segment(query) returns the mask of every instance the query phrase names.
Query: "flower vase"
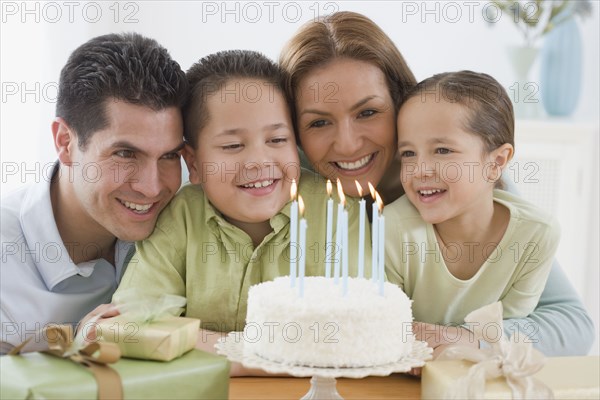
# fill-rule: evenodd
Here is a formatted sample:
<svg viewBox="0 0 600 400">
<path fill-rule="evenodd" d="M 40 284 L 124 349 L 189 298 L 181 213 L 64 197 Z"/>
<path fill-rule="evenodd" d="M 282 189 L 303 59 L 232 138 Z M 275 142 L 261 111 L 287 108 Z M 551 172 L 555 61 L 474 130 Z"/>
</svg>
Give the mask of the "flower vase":
<svg viewBox="0 0 600 400">
<path fill-rule="evenodd" d="M 571 19 L 558 26 L 547 35 L 541 53 L 541 96 L 543 106 L 547 113 L 554 116 L 569 116 L 575 109 L 580 95 L 582 72 L 582 38 L 576 20 Z"/>
<path fill-rule="evenodd" d="M 529 46 L 512 46 L 507 48 L 509 58 L 516 80 L 509 88 L 509 93 L 512 97 L 515 114 L 520 117 L 533 117 L 536 111 L 536 106 L 539 101 L 537 94 L 539 86 L 536 82 L 529 80 L 529 74 L 532 66 L 539 52 L 537 48 Z"/>
</svg>

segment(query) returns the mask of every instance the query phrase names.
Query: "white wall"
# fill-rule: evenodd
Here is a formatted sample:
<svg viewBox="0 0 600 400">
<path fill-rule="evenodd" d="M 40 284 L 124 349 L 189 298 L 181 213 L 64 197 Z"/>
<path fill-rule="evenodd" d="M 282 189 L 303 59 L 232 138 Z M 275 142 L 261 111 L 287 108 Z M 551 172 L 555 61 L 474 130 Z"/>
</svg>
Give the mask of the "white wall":
<svg viewBox="0 0 600 400">
<path fill-rule="evenodd" d="M 369 16 L 385 30 L 398 46 L 419 80 L 438 72 L 463 69 L 486 72 L 494 76 L 508 88 L 516 79 L 506 54 L 506 48 L 523 42 L 509 15 L 502 15 L 496 23 L 488 24 L 482 15 L 484 9 L 493 12 L 488 1 L 370 1 L 334 2 L 301 1 L 293 2 L 240 2 L 158 1 L 36 2 L 2 1 L 2 17 L 0 47 L 2 94 L 0 109 L 0 152 L 2 168 L 2 194 L 25 183 L 44 179 L 45 167 L 55 159 L 49 126 L 54 113 L 54 103 L 59 72 L 71 51 L 90 37 L 109 32 L 136 31 L 157 39 L 185 69 L 201 57 L 214 51 L 237 48 L 259 50 L 276 60 L 283 43 L 304 23 L 318 14 L 327 14 L 337 10 L 354 10 Z M 593 1 L 593 16 L 580 24 L 584 49 L 583 87 L 579 103 L 571 121 L 598 121 L 600 105 L 599 72 L 600 4 Z M 594 289 L 578 288 L 583 293 L 597 293 L 585 300 L 598 323 L 598 282 L 595 278 Z M 597 242 L 589 242 L 590 260 L 596 260 L 596 278 L 598 267 Z M 528 79 L 537 83 L 539 76 L 539 63 L 535 62 Z M 593 216 L 591 226 L 597 240 L 598 213 Z M 545 118 L 539 104 L 535 111 L 539 118 Z M 597 192 L 594 201 L 597 208 Z"/>
</svg>

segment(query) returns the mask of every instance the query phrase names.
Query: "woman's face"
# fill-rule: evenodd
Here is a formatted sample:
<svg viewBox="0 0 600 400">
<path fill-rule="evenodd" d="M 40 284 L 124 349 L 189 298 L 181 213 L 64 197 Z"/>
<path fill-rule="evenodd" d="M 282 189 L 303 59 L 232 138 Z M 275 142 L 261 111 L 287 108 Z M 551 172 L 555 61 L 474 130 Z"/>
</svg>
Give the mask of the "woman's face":
<svg viewBox="0 0 600 400">
<path fill-rule="evenodd" d="M 368 181 L 377 187 L 395 155 L 396 148 L 395 109 L 384 74 L 376 65 L 364 61 L 342 58 L 333 61 L 311 72 L 299 82 L 296 104 L 300 142 L 306 155 L 317 172 L 331 180 L 340 179 L 347 194 L 357 197 L 358 193 L 354 180 L 358 180 L 366 194 Z"/>
</svg>

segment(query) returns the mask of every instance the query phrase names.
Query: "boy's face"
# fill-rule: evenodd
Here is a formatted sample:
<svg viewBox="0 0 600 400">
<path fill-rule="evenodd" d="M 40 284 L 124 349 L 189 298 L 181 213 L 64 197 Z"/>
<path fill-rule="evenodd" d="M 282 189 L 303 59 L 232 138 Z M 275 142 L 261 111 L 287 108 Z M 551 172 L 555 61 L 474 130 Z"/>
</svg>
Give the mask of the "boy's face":
<svg viewBox="0 0 600 400">
<path fill-rule="evenodd" d="M 288 106 L 280 92 L 263 81 L 245 79 L 235 79 L 227 82 L 224 88 L 207 98 L 208 123 L 198 134 L 198 146 L 187 159 L 191 183 L 201 184 L 209 200 L 230 222 L 237 226 L 241 223 L 256 223 L 266 221 L 279 212 L 290 199 L 290 190 L 292 179 L 298 180 L 300 171 L 299 160 Z"/>
<path fill-rule="evenodd" d="M 495 151 L 491 153 L 485 152 L 483 140 L 478 136 L 465 130 L 462 125 L 468 116 L 465 108 L 461 105 L 428 95 L 422 101 L 421 96 L 417 95 L 406 102 L 402 107 L 398 116 L 398 156 L 401 162 L 401 182 L 410 201 L 418 210 L 425 221 L 434 224 L 459 218 L 467 214 L 468 210 L 477 209 L 480 204 L 491 204 L 492 190 L 498 171 L 495 167 Z"/>
</svg>

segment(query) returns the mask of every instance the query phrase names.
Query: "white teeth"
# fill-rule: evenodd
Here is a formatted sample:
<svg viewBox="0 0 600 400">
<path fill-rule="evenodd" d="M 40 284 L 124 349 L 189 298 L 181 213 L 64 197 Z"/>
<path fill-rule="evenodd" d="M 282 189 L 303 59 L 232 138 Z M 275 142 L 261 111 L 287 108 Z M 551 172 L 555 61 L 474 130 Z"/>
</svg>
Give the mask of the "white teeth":
<svg viewBox="0 0 600 400">
<path fill-rule="evenodd" d="M 122 204 L 128 208 L 135 211 L 139 213 L 144 213 L 146 212 L 152 207 L 153 203 L 147 204 L 139 204 L 120 200 L 121 204 Z"/>
<path fill-rule="evenodd" d="M 355 170 L 361 168 L 367 164 L 371 159 L 373 155 L 374 154 L 370 154 L 370 155 L 364 157 L 354 162 L 344 162 L 340 161 L 335 163 L 337 166 L 343 169 L 350 170 Z"/>
<path fill-rule="evenodd" d="M 430 195 L 441 192 L 443 191 L 440 189 L 435 189 L 433 190 L 419 190 L 419 193 L 422 195 Z"/>
<path fill-rule="evenodd" d="M 241 185 L 245 188 L 258 188 L 265 187 L 269 186 L 273 184 L 274 180 L 265 180 L 263 181 L 262 181 Z"/>
</svg>

